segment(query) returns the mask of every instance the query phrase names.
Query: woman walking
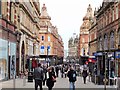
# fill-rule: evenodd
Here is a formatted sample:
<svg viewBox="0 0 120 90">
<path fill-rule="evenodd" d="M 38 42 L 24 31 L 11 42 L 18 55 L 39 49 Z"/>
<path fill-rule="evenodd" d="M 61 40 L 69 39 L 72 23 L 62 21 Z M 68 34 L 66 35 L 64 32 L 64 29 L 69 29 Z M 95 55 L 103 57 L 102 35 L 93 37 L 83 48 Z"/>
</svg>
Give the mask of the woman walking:
<svg viewBox="0 0 120 90">
<path fill-rule="evenodd" d="M 55 82 L 56 82 L 56 76 L 54 71 L 54 67 L 50 67 L 49 69 L 48 67 L 48 75 L 47 73 L 48 78 L 46 84 L 48 88 L 48 90 L 52 90 L 53 87 Z"/>
</svg>

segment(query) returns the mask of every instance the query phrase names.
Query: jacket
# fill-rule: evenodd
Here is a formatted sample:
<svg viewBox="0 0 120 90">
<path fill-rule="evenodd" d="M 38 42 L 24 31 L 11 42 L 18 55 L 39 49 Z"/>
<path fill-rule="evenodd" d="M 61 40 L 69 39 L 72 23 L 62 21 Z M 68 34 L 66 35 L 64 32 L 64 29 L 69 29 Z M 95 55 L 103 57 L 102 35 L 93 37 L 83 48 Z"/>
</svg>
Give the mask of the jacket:
<svg viewBox="0 0 120 90">
<path fill-rule="evenodd" d="M 70 70 L 70 72 L 69 70 L 67 75 L 68 77 L 70 82 L 75 82 L 76 81 L 76 77 L 77 75 L 75 70 Z"/>
<path fill-rule="evenodd" d="M 37 67 L 36 69 L 35 67 L 34 74 L 34 79 L 37 80 L 43 80 L 43 69 L 41 67 Z"/>
</svg>

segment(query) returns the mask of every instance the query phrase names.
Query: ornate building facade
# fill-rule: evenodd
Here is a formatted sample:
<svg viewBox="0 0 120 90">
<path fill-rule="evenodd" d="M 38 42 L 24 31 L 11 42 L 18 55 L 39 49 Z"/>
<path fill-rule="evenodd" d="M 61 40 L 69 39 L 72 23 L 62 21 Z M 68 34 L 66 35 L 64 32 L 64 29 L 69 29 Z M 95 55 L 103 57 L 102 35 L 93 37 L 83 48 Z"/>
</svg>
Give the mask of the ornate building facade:
<svg viewBox="0 0 120 90">
<path fill-rule="evenodd" d="M 75 34 L 77 33 L 73 33 L 73 37 L 70 38 L 68 42 L 68 55 L 70 59 L 75 59 L 79 56 L 77 56 L 77 52 L 78 50 L 77 49 L 79 40 L 78 35 Z"/>
<path fill-rule="evenodd" d="M 117 54 L 118 50 L 118 46 L 120 45 L 120 2 L 103 2 L 102 5 L 97 12 L 97 47 L 98 63 L 98 74 L 101 75 L 103 71 L 104 72 L 105 72 L 105 68 L 107 68 L 107 70 L 111 71 L 112 69 L 112 72 L 106 73 L 108 74 L 106 75 L 111 75 L 111 73 L 114 72 L 114 77 L 120 77 L 120 62 Z M 112 76 L 108 77 L 110 78 Z"/>
<path fill-rule="evenodd" d="M 92 9 L 90 3 L 87 9 L 87 12 L 84 18 L 83 17 L 83 22 L 80 28 L 79 40 L 78 53 L 79 56 L 88 56 L 89 52 L 89 29 L 91 26 L 91 22 L 93 21 L 91 21 L 93 17 L 93 14 Z"/>
<path fill-rule="evenodd" d="M 0 67 L 2 64 L 4 68 L 0 69 L 0 70 L 4 71 L 2 73 L 2 79 L 8 79 L 13 78 L 13 71 L 11 70 L 14 70 L 14 75 L 18 76 L 19 74 L 19 72 L 24 72 L 27 67 L 24 66 L 28 66 L 29 68 L 29 64 L 27 62 L 27 56 L 30 56 L 28 57 L 39 55 L 39 42 L 38 33 L 40 29 L 39 23 L 40 9 L 39 11 L 40 5 L 39 1 L 29 0 L 29 2 L 19 1 L 19 0 L 15 2 L 13 1 L 8 0 L 4 1 L 5 0 L 0 0 L 0 29 L 1 33 L 0 42 L 2 46 L 0 48 L 0 54 L 3 54 L 1 55 L 0 56 Z"/>
<path fill-rule="evenodd" d="M 51 17 L 50 17 L 47 12 L 47 8 L 44 3 L 43 6 L 41 10 L 40 23 L 40 29 L 39 33 L 40 43 L 40 55 L 43 59 L 45 61 L 46 59 L 46 61 L 51 63 L 56 62 L 57 64 L 58 60 L 63 60 L 64 55 L 64 51 L 63 42 L 61 37 L 58 33 L 58 31 L 57 27 L 52 25 L 51 21 Z"/>
<path fill-rule="evenodd" d="M 96 16 L 97 12 L 95 7 L 94 16 L 92 20 L 91 25 L 91 26 L 89 30 L 89 56 L 94 56 L 96 54 L 97 48 L 97 27 Z"/>
</svg>

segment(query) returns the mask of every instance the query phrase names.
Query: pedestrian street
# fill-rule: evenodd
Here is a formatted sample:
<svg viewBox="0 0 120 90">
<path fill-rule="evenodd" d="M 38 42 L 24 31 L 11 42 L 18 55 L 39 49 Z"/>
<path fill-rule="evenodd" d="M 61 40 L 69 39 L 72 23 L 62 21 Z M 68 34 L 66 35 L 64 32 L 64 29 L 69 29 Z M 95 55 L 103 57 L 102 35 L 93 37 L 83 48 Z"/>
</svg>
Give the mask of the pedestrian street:
<svg viewBox="0 0 120 90">
<path fill-rule="evenodd" d="M 87 78 L 87 83 L 85 84 L 84 85 L 82 77 L 77 77 L 77 80 L 75 84 L 75 88 L 78 89 L 86 89 L 84 90 L 89 89 L 91 89 L 89 90 L 96 89 L 94 90 L 98 89 L 102 90 L 100 89 L 104 90 L 104 85 L 96 85 L 93 83 L 88 81 L 88 80 Z M 22 89 L 22 90 L 26 89 L 25 90 L 28 88 L 29 90 L 30 88 L 34 90 L 34 81 L 32 82 L 27 82 L 27 78 L 25 82 L 24 80 L 24 79 L 17 78 L 19 79 L 15 79 L 15 88 L 23 88 Z M 63 78 L 59 77 L 58 79 L 57 77 L 57 81 L 54 86 L 53 89 L 69 89 L 69 82 L 68 78 Z M 13 89 L 14 88 L 13 85 L 13 80 L 9 80 L 7 81 L 3 81 L 2 84 L 2 88 L 10 88 L 8 89 L 12 88 Z M 116 90 L 115 86 L 107 86 L 107 88 L 109 88 L 113 90 Z M 42 87 L 45 89 L 48 87 L 46 85 Z"/>
</svg>

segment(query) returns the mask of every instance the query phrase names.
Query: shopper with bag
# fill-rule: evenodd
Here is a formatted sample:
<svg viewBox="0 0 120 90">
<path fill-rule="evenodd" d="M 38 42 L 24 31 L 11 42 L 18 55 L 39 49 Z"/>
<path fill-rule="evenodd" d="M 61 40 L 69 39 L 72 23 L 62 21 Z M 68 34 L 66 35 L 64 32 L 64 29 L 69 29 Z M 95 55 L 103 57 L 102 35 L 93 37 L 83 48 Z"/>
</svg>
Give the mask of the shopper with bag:
<svg viewBox="0 0 120 90">
<path fill-rule="evenodd" d="M 49 67 L 48 70 L 47 75 L 47 79 L 46 84 L 48 88 L 48 90 L 52 90 L 53 87 L 55 82 L 56 82 L 56 76 L 54 71 L 54 67 Z"/>
</svg>

